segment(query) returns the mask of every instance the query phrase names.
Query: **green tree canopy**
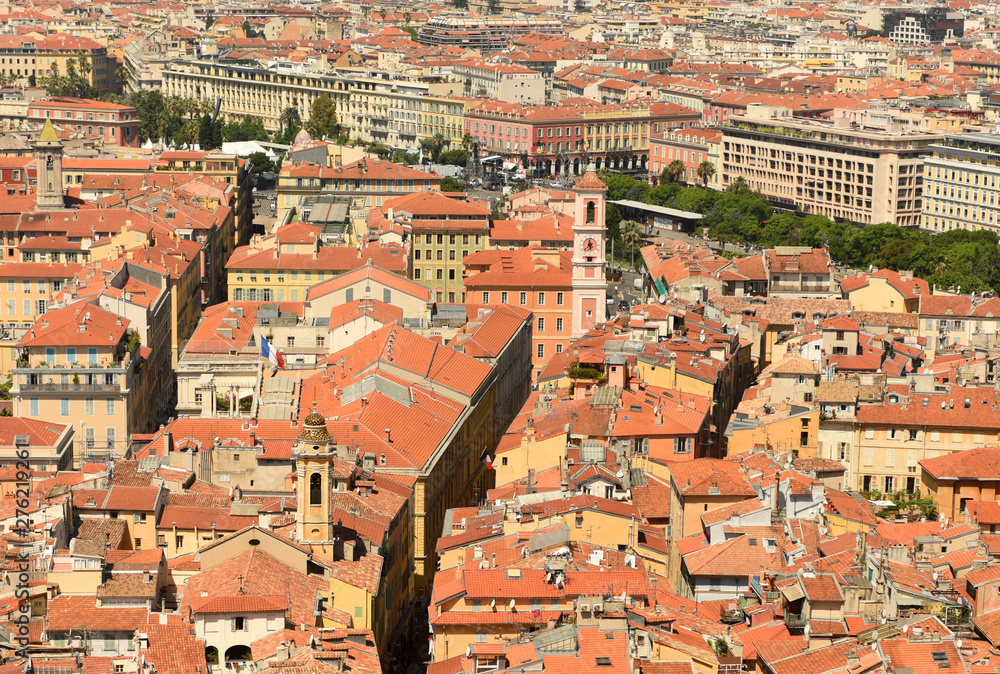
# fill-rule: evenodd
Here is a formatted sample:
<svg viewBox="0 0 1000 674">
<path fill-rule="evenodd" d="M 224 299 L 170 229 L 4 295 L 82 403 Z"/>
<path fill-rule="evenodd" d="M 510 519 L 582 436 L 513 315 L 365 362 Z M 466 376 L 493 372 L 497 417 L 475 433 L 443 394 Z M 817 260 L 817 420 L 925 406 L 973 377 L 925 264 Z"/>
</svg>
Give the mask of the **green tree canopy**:
<svg viewBox="0 0 1000 674">
<path fill-rule="evenodd" d="M 321 96 L 314 101 L 310 110 L 310 119 L 306 123 L 305 128 L 313 138 L 324 138 L 334 134 L 337 123 L 337 118 L 333 101 L 327 96 Z"/>
</svg>

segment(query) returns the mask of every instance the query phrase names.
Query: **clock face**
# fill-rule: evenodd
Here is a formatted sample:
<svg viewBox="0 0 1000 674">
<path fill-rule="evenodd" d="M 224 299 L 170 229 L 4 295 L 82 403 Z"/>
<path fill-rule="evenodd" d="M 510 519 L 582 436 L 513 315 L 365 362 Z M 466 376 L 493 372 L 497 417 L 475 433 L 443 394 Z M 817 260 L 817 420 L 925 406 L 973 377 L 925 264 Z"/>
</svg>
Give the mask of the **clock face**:
<svg viewBox="0 0 1000 674">
<path fill-rule="evenodd" d="M 581 244 L 581 249 L 585 252 L 595 254 L 599 251 L 599 245 L 597 241 L 593 238 L 586 238 Z"/>
</svg>

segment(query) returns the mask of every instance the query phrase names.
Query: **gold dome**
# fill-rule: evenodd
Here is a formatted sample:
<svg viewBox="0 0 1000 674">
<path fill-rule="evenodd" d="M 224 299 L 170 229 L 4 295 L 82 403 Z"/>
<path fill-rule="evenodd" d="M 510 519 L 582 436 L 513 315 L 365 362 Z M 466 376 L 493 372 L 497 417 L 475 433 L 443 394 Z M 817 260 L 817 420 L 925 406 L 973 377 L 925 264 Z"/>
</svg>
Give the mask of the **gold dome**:
<svg viewBox="0 0 1000 674">
<path fill-rule="evenodd" d="M 305 418 L 304 423 L 307 426 L 320 426 L 325 427 L 326 421 L 324 416 L 316 412 L 312 412 Z"/>
<path fill-rule="evenodd" d="M 303 429 L 299 436 L 299 440 L 317 444 L 327 442 L 332 439 L 326 427 L 326 421 L 322 414 L 314 412 L 305 417 Z"/>
</svg>

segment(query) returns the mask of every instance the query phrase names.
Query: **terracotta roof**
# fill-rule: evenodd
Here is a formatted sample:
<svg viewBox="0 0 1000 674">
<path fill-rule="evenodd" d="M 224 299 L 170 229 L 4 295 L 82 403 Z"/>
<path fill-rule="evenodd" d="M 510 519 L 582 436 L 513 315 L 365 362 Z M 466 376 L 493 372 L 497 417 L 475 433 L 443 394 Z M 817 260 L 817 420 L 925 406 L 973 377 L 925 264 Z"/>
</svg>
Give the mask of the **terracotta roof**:
<svg viewBox="0 0 1000 674">
<path fill-rule="evenodd" d="M 919 462 L 923 469 L 938 480 L 944 479 L 965 480 L 998 480 L 1000 475 L 1000 447 L 992 446 L 971 449 L 922 460 Z"/>
</svg>

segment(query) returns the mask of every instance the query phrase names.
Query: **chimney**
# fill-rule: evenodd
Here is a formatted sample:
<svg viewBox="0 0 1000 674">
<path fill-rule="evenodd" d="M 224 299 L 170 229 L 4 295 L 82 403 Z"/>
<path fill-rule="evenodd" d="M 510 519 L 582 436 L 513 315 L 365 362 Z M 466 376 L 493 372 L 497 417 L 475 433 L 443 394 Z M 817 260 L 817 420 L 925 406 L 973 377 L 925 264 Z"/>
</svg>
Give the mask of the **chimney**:
<svg viewBox="0 0 1000 674">
<path fill-rule="evenodd" d="M 386 443 L 391 444 L 391 430 L 390 428 L 386 428 L 384 429 L 385 439 Z"/>
<path fill-rule="evenodd" d="M 168 429 L 164 429 L 163 436 L 163 444 L 164 456 L 168 456 L 172 449 L 172 442 L 171 431 Z"/>
</svg>

